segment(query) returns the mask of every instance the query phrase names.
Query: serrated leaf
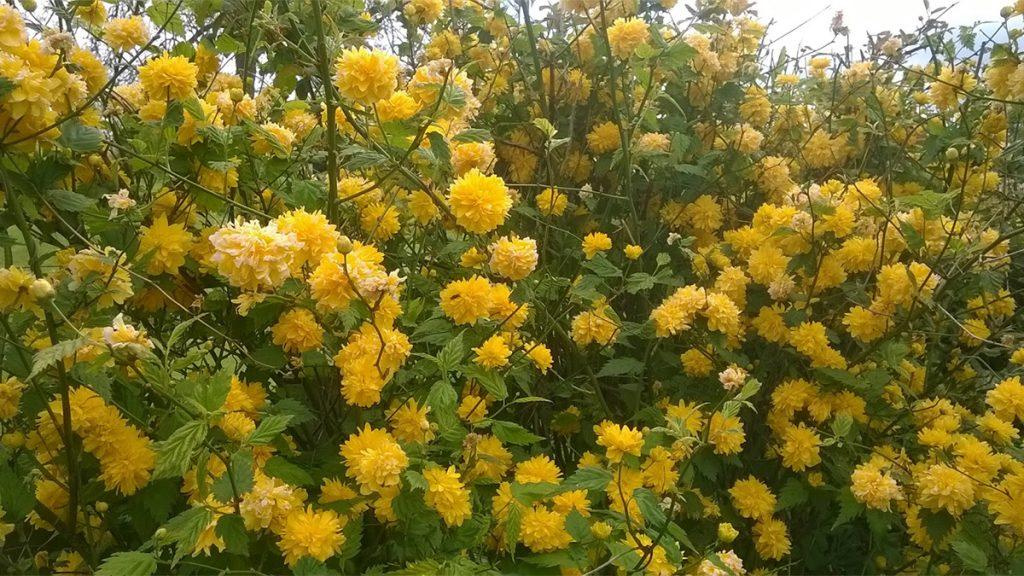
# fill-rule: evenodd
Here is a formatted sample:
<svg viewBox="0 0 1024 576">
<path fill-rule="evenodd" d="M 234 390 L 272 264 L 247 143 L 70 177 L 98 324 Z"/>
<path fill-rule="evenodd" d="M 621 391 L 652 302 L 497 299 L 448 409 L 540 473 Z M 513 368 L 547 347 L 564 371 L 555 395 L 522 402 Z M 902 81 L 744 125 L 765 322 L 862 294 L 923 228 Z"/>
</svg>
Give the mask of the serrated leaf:
<svg viewBox="0 0 1024 576">
<path fill-rule="evenodd" d="M 804 503 L 808 500 L 808 493 L 802 482 L 794 478 L 790 478 L 779 492 L 776 509 L 781 511 Z"/>
<path fill-rule="evenodd" d="M 211 491 L 218 501 L 226 503 L 235 501 L 236 497 L 240 498 L 250 490 L 254 483 L 253 460 L 252 452 L 247 449 L 236 451 L 230 458 L 227 471 L 214 481 Z"/>
<path fill-rule="evenodd" d="M 233 373 L 229 368 L 223 368 L 215 374 L 200 381 L 195 387 L 193 391 L 193 399 L 203 408 L 208 412 L 213 412 L 219 410 L 223 405 L 230 390 Z"/>
<path fill-rule="evenodd" d="M 163 543 L 176 545 L 175 562 L 183 556 L 192 552 L 200 536 L 212 520 L 212 511 L 204 506 L 200 506 L 189 509 L 174 517 L 164 525 L 165 532 L 159 541 Z"/>
<path fill-rule="evenodd" d="M 584 262 L 583 267 L 593 272 L 598 276 L 604 278 L 620 277 L 622 273 L 620 269 L 613 264 L 602 254 L 597 254 L 592 258 Z"/>
<path fill-rule="evenodd" d="M 645 365 L 644 363 L 633 358 L 614 358 L 607 361 L 598 373 L 597 377 L 605 377 L 620 376 L 630 374 L 636 374 L 641 373 Z"/>
<path fill-rule="evenodd" d="M 50 203 L 59 210 L 70 212 L 81 212 L 94 207 L 97 204 L 95 200 L 76 192 L 60 189 L 46 191 L 45 196 Z"/>
<path fill-rule="evenodd" d="M 491 425 L 491 429 L 495 437 L 504 442 L 512 444 L 525 446 L 533 444 L 543 439 L 543 437 L 534 434 L 518 424 L 512 422 L 498 421 L 493 421 Z"/>
<path fill-rule="evenodd" d="M 238 555 L 248 556 L 249 552 L 249 537 L 242 517 L 234 514 L 225 514 L 218 519 L 215 531 L 216 535 L 224 541 L 227 552 Z"/>
<path fill-rule="evenodd" d="M 486 142 L 491 140 L 491 131 L 484 129 L 468 129 L 461 132 L 452 138 L 453 142 L 461 143 L 474 142 Z"/>
<path fill-rule="evenodd" d="M 57 141 L 63 146 L 77 153 L 89 153 L 99 150 L 102 142 L 102 133 L 96 128 L 84 125 L 75 118 L 61 124 L 60 127 L 61 134 Z"/>
<path fill-rule="evenodd" d="M 463 371 L 466 376 L 471 378 L 481 385 L 495 400 L 504 400 L 508 395 L 507 387 L 505 383 L 504 379 L 500 373 L 480 367 L 476 365 L 472 365 L 466 367 Z"/>
<path fill-rule="evenodd" d="M 986 553 L 978 547 L 971 543 L 962 539 L 958 539 L 952 543 L 952 547 L 965 568 L 978 572 L 984 573 L 988 573 L 988 558 Z"/>
<path fill-rule="evenodd" d="M 191 462 L 191 456 L 193 452 L 205 439 L 208 431 L 205 421 L 192 421 L 186 423 L 173 432 L 171 436 L 157 445 L 157 459 L 153 474 L 154 479 L 182 476 Z"/>
<path fill-rule="evenodd" d="M 33 362 L 32 369 L 29 375 L 29 379 L 33 378 L 43 371 L 60 361 L 75 354 L 80 348 L 91 342 L 91 338 L 81 337 L 74 339 L 61 341 L 54 345 L 36 352 L 33 358 Z"/>
<path fill-rule="evenodd" d="M 571 486 L 583 489 L 592 490 L 604 490 L 612 480 L 613 476 L 611 472 L 602 468 L 589 467 L 580 468 L 568 478 L 566 482 Z"/>
<path fill-rule="evenodd" d="M 282 480 L 289 484 L 297 486 L 308 486 L 312 485 L 316 482 L 311 475 L 304 469 L 292 463 L 280 456 L 273 456 L 264 465 L 263 472 L 268 475 Z"/>
<path fill-rule="evenodd" d="M 282 432 L 286 429 L 293 416 L 287 414 L 267 415 L 260 423 L 247 440 L 247 444 L 254 445 L 269 444 Z"/>
<path fill-rule="evenodd" d="M 142 552 L 120 552 L 112 555 L 102 562 L 99 569 L 95 572 L 95 576 L 150 576 L 156 572 L 158 565 L 157 558 L 151 554 Z"/>
<path fill-rule="evenodd" d="M 437 363 L 440 369 L 445 372 L 451 372 L 460 366 L 466 353 L 466 348 L 463 338 L 463 334 L 459 333 L 445 344 L 441 351 L 437 354 Z"/>
</svg>

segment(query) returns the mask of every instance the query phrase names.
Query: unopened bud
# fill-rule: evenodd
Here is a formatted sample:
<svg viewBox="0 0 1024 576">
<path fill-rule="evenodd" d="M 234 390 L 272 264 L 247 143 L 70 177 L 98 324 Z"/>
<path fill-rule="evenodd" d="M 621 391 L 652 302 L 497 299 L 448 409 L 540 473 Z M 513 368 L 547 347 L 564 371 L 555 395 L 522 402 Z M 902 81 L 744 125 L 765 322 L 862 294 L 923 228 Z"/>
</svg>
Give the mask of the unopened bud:
<svg viewBox="0 0 1024 576">
<path fill-rule="evenodd" d="M 25 441 L 24 433 L 19 432 L 10 432 L 0 437 L 0 444 L 9 449 L 17 449 L 24 445 Z"/>
<path fill-rule="evenodd" d="M 1005 19 L 1010 18 L 1013 14 L 1013 6 L 1003 6 L 1000 11 L 1000 16 Z"/>
<path fill-rule="evenodd" d="M 53 298 L 55 292 L 51 283 L 45 279 L 37 279 L 30 285 L 29 292 L 34 301 L 48 301 Z"/>
<path fill-rule="evenodd" d="M 97 512 L 105 512 L 109 509 L 109 505 L 105 502 L 101 501 L 95 503 L 95 508 Z"/>
<path fill-rule="evenodd" d="M 20 4 L 25 11 L 32 12 L 37 8 L 37 4 L 36 0 L 21 0 Z"/>
<path fill-rule="evenodd" d="M 719 523 L 717 532 L 719 540 L 724 543 L 731 543 L 738 535 L 738 531 L 729 523 Z"/>
<path fill-rule="evenodd" d="M 337 242 L 337 246 L 339 253 L 345 255 L 351 252 L 353 248 L 352 240 L 346 236 L 341 236 Z"/>
<path fill-rule="evenodd" d="M 164 538 L 167 534 L 167 532 L 166 528 L 161 527 L 156 530 L 153 535 L 154 539 L 160 540 Z"/>
<path fill-rule="evenodd" d="M 230 89 L 230 94 L 231 100 L 235 103 L 241 102 L 244 98 L 245 94 L 241 89 L 237 88 Z"/>
<path fill-rule="evenodd" d="M 946 149 L 945 154 L 946 159 L 950 161 L 954 161 L 958 159 L 960 155 L 959 151 L 956 147 L 951 147 Z"/>
</svg>

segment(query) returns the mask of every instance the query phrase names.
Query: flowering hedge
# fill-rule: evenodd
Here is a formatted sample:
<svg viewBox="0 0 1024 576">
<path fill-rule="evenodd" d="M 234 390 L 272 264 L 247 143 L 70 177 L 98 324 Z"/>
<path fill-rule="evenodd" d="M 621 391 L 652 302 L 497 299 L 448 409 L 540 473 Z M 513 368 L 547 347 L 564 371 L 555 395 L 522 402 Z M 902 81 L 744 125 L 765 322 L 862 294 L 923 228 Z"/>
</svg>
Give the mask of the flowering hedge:
<svg viewBox="0 0 1024 576">
<path fill-rule="evenodd" d="M 839 17 L 831 24 L 840 50 L 782 51 L 746 1 L 567 0 L 552 6 L 463 0 L 243 0 L 21 2 L 0 7 L 0 541 L 0 571 L 120 574 L 253 572 L 311 574 L 650 574 L 1024 572 L 1024 325 L 1015 301 L 1024 288 L 1023 63 L 1018 49 L 1024 1 L 1005 9 L 987 27 L 948 27 L 937 10 L 913 33 L 879 35 L 855 51 Z"/>
</svg>

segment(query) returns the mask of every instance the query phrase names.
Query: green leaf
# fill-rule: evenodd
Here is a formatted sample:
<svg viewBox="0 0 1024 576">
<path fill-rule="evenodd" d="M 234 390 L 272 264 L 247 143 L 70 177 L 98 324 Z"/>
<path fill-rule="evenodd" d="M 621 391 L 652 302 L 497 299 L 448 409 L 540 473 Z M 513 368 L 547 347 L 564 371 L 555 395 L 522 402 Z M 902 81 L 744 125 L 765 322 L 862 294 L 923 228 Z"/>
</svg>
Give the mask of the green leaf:
<svg viewBox="0 0 1024 576">
<path fill-rule="evenodd" d="M 292 418 L 291 415 L 283 414 L 278 414 L 265 417 L 251 435 L 247 441 L 248 444 L 255 445 L 267 444 L 271 442 L 282 432 L 286 429 Z"/>
<path fill-rule="evenodd" d="M 460 366 L 466 353 L 466 348 L 463 338 L 463 334 L 459 333 L 445 344 L 443 348 L 437 356 L 437 363 L 440 369 L 445 372 L 451 372 Z"/>
<path fill-rule="evenodd" d="M 0 468 L 0 505 L 5 511 L 5 519 L 8 523 L 12 520 L 18 520 L 24 517 L 34 508 L 36 500 L 33 491 L 25 483 L 23 478 L 4 463 Z"/>
<path fill-rule="evenodd" d="M 223 368 L 215 374 L 199 382 L 193 391 L 193 397 L 196 402 L 208 412 L 213 412 L 219 410 L 223 405 L 230 390 L 233 373 L 229 368 Z"/>
<path fill-rule="evenodd" d="M 59 210 L 70 212 L 81 212 L 96 206 L 96 200 L 72 191 L 60 189 L 46 191 L 45 196 L 50 203 Z"/>
<path fill-rule="evenodd" d="M 439 164 L 446 167 L 451 165 L 451 153 L 448 144 L 445 140 L 443 135 L 437 132 L 431 132 L 426 135 L 430 143 L 430 150 Z"/>
<path fill-rule="evenodd" d="M 428 490 L 429 486 L 428 482 L 425 479 L 422 474 L 413 470 L 407 470 L 403 475 L 411 488 L 415 490 Z"/>
<path fill-rule="evenodd" d="M 492 396 L 497 400 L 504 400 L 508 395 L 507 387 L 501 374 L 495 371 L 489 370 L 476 365 L 472 365 L 466 367 L 463 371 L 466 376 L 472 378 L 478 383 Z"/>
<path fill-rule="evenodd" d="M 781 511 L 802 504 L 808 500 L 808 493 L 802 482 L 794 478 L 790 478 L 780 491 L 776 509 Z"/>
<path fill-rule="evenodd" d="M 93 341 L 90 338 L 84 337 L 74 339 L 61 341 L 51 347 L 43 349 L 34 354 L 32 369 L 28 378 L 33 378 L 48 368 L 60 361 L 75 354 L 78 349 Z"/>
<path fill-rule="evenodd" d="M 956 524 L 956 519 L 945 510 L 933 511 L 922 508 L 919 512 L 919 516 L 932 542 L 937 544 L 943 541 L 946 537 L 954 528 Z"/>
<path fill-rule="evenodd" d="M 631 294 L 635 294 L 641 291 L 648 290 L 654 287 L 656 283 L 656 278 L 650 274 L 642 272 L 632 273 L 627 279 L 625 286 L 626 291 Z"/>
<path fill-rule="evenodd" d="M 154 479 L 183 476 L 190 463 L 193 451 L 201 444 L 206 437 L 208 429 L 205 421 L 192 421 L 186 423 L 172 433 L 171 436 L 157 445 L 157 459 L 153 475 Z"/>
<path fill-rule="evenodd" d="M 952 543 L 952 547 L 966 569 L 983 573 L 988 573 L 988 558 L 985 552 L 973 544 L 962 539 L 958 539 Z"/>
<path fill-rule="evenodd" d="M 236 497 L 240 498 L 252 488 L 254 482 L 253 463 L 253 456 L 251 450 L 244 449 L 236 452 L 230 457 L 228 469 L 213 483 L 212 490 L 213 494 L 219 502 L 227 503 L 235 501 Z"/>
<path fill-rule="evenodd" d="M 174 544 L 176 547 L 175 562 L 183 556 L 192 552 L 200 536 L 212 520 L 212 511 L 204 506 L 200 506 L 189 509 L 174 517 L 164 525 L 165 532 L 159 542 Z"/>
<path fill-rule="evenodd" d="M 491 131 L 484 129 L 468 129 L 461 132 L 452 138 L 453 142 L 461 143 L 474 142 L 486 142 L 491 140 Z"/>
<path fill-rule="evenodd" d="M 832 526 L 833 530 L 849 522 L 860 515 L 864 510 L 864 506 L 854 498 L 853 494 L 847 489 L 841 492 L 838 498 L 840 509 Z"/>
<path fill-rule="evenodd" d="M 84 125 L 79 122 L 76 117 L 61 124 L 60 127 L 61 134 L 58 139 L 58 143 L 74 152 L 81 153 L 90 153 L 99 150 L 102 142 L 102 133 L 96 128 Z"/>
<path fill-rule="evenodd" d="M 431 388 L 426 398 L 426 402 L 431 408 L 431 413 L 436 416 L 439 424 L 444 428 L 449 428 L 458 424 L 456 412 L 457 393 L 449 382 L 442 380 L 438 380 Z"/>
<path fill-rule="evenodd" d="M 112 555 L 102 562 L 94 576 L 149 576 L 156 572 L 158 565 L 157 558 L 151 554 L 142 552 L 120 552 Z"/>
<path fill-rule="evenodd" d="M 630 374 L 639 374 L 643 369 L 646 364 L 633 358 L 614 358 L 607 361 L 598 373 L 596 377 L 605 377 L 620 376 Z"/>
<path fill-rule="evenodd" d="M 588 467 L 580 468 L 567 479 L 567 483 L 571 486 L 583 489 L 592 490 L 604 490 L 612 480 L 613 476 L 611 472 L 602 468 Z"/>
<path fill-rule="evenodd" d="M 620 269 L 610 262 L 604 255 L 599 253 L 591 259 L 584 262 L 583 267 L 593 272 L 599 276 L 605 278 L 619 277 L 622 273 Z"/>
<path fill-rule="evenodd" d="M 744 401 L 755 395 L 760 389 L 762 385 L 757 379 L 751 378 L 746 381 L 746 382 L 738 395 L 733 399 L 736 401 Z"/>
<path fill-rule="evenodd" d="M 493 421 L 491 427 L 493 434 L 500 440 L 507 443 L 524 446 L 533 444 L 543 439 L 542 437 L 532 433 L 520 425 L 512 422 L 498 421 Z"/>
<path fill-rule="evenodd" d="M 237 555 L 248 556 L 249 552 L 249 538 L 242 517 L 234 514 L 224 514 L 218 521 L 215 530 L 217 536 L 223 539 L 228 552 Z"/>
<path fill-rule="evenodd" d="M 309 486 L 315 484 L 313 477 L 304 469 L 292 463 L 280 456 L 273 456 L 268 460 L 264 466 L 263 472 L 268 475 L 282 480 L 289 484 L 299 486 Z"/>
<path fill-rule="evenodd" d="M 182 101 L 182 108 L 186 111 L 197 121 L 202 121 L 206 120 L 204 111 L 198 99 L 194 96 L 193 96 Z"/>
</svg>

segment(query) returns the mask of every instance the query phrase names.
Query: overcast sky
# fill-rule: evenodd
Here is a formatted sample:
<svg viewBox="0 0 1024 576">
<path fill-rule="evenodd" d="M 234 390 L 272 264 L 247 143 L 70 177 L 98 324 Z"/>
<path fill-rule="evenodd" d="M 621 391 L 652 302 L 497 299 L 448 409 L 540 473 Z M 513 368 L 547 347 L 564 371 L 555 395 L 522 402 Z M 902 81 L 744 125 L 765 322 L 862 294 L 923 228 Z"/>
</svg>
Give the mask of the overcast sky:
<svg viewBox="0 0 1024 576">
<path fill-rule="evenodd" d="M 861 46 L 866 39 L 866 33 L 875 33 L 883 31 L 913 30 L 919 23 L 918 18 L 926 15 L 923 0 L 757 0 L 754 6 L 763 22 L 775 20 L 768 35 L 776 38 L 808 19 L 812 20 L 781 40 L 790 51 L 801 44 L 817 47 L 831 40 L 833 36 L 829 29 L 832 18 L 837 11 L 843 11 L 845 24 L 850 28 L 850 38 L 854 46 Z M 980 21 L 998 21 L 1001 7 L 1012 3 L 1012 0 L 962 0 L 957 3 L 951 1 L 931 0 L 931 9 L 953 6 L 943 19 L 954 25 L 965 25 Z"/>
</svg>

